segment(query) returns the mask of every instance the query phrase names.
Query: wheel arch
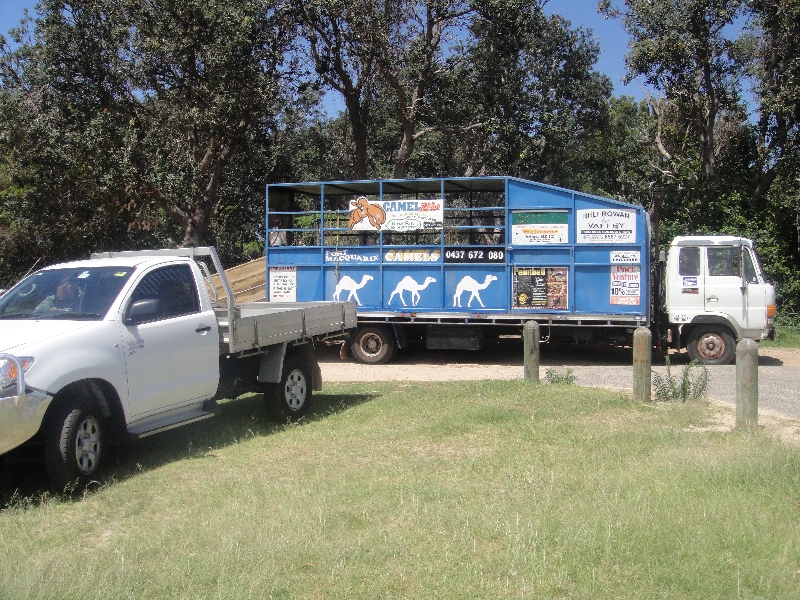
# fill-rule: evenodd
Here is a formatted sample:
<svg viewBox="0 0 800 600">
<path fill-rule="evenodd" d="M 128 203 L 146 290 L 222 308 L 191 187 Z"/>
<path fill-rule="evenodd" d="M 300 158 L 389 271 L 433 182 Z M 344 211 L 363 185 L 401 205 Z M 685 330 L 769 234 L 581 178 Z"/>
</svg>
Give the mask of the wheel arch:
<svg viewBox="0 0 800 600">
<path fill-rule="evenodd" d="M 45 431 L 56 409 L 64 402 L 77 397 L 85 397 L 90 398 L 98 404 L 103 416 L 111 424 L 112 439 L 125 431 L 125 419 L 121 401 L 119 396 L 113 385 L 104 379 L 82 379 L 70 383 L 66 385 L 53 395 L 53 400 L 48 408 L 40 428 L 40 433 Z"/>
<path fill-rule="evenodd" d="M 284 362 L 287 356 L 294 355 L 302 359 L 308 366 L 312 382 L 312 389 L 317 392 L 322 390 L 322 374 L 316 356 L 315 349 L 312 339 L 308 341 L 291 345 L 284 343 L 270 347 L 268 351 L 261 354 L 257 381 L 268 383 L 278 383 L 281 379 Z"/>
<path fill-rule="evenodd" d="M 689 339 L 693 331 L 699 327 L 706 325 L 718 325 L 728 329 L 736 342 L 742 338 L 742 333 L 741 329 L 736 321 L 724 315 L 698 315 L 689 323 L 682 325 L 680 329 L 680 344 L 682 348 L 686 347 Z"/>
</svg>

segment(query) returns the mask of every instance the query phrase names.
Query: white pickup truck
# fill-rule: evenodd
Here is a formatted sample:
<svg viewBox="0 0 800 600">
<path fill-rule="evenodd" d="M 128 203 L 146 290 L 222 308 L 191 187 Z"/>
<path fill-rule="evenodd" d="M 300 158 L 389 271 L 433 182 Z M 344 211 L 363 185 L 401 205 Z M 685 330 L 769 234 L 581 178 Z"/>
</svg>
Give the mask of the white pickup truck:
<svg viewBox="0 0 800 600">
<path fill-rule="evenodd" d="M 236 303 L 214 247 L 93 254 L 89 260 L 53 265 L 28 276 L 0 297 L 0 455 L 28 445 L 43 444 L 46 468 L 53 487 L 60 490 L 75 481 L 84 484 L 94 477 L 102 461 L 105 445 L 152 434 L 218 414 L 215 398 L 234 397 L 246 391 L 263 391 L 268 409 L 281 420 L 295 420 L 308 412 L 313 390 L 321 390 L 321 376 L 313 345 L 313 338 L 341 336 L 356 326 L 356 308 L 353 302 Z M 211 259 L 227 297 L 219 301 L 205 260 Z"/>
</svg>

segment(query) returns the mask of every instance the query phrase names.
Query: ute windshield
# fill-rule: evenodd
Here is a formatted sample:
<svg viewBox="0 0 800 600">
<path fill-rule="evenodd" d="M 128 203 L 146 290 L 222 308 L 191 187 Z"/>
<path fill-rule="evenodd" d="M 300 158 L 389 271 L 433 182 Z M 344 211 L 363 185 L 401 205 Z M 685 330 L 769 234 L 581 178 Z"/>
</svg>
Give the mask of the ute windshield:
<svg viewBox="0 0 800 600">
<path fill-rule="evenodd" d="M 104 318 L 114 300 L 134 269 L 130 267 L 86 267 L 80 268 L 42 270 L 21 281 L 0 298 L 0 320 L 45 319 L 80 320 L 100 320 Z"/>
</svg>

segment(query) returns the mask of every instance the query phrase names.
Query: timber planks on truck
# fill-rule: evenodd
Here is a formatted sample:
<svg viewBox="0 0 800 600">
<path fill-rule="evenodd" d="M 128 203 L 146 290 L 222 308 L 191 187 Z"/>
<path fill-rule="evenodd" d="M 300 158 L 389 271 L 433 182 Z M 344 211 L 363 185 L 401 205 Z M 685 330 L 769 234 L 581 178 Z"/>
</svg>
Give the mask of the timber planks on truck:
<svg viewBox="0 0 800 600">
<path fill-rule="evenodd" d="M 233 291 L 235 302 L 251 302 L 262 301 L 266 300 L 265 289 L 265 277 L 266 271 L 265 260 L 263 257 L 225 270 L 226 277 Z M 217 291 L 217 295 L 220 299 L 225 297 L 225 292 L 217 275 L 212 276 L 214 285 Z"/>
</svg>

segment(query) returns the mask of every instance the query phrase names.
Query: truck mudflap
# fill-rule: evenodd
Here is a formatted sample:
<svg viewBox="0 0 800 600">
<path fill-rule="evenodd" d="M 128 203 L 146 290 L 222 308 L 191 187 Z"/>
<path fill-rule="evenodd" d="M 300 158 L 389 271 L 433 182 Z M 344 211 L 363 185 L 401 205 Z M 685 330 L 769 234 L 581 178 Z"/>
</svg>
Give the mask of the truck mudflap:
<svg viewBox="0 0 800 600">
<path fill-rule="evenodd" d="M 5 395 L 0 391 L 0 454 L 5 453 L 19 446 L 34 436 L 38 431 L 43 420 L 45 412 L 52 400 L 52 396 L 44 392 L 26 387 L 21 363 L 15 356 L 7 354 L 0 354 L 0 359 L 12 361 L 16 367 L 16 395 L 13 387 L 7 389 L 10 395 Z"/>
</svg>

